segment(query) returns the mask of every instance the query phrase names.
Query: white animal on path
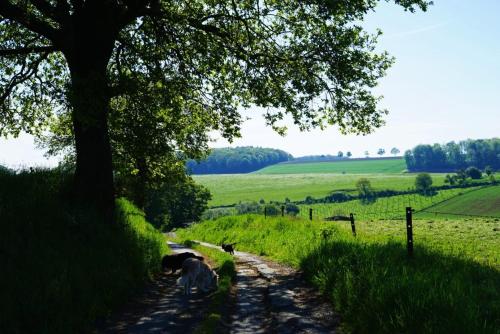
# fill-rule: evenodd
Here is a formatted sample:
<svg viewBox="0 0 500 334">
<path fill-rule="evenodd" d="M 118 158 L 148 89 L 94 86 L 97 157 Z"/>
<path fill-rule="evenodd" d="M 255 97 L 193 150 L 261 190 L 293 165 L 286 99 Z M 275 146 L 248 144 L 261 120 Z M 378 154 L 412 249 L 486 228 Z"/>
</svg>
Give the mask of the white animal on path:
<svg viewBox="0 0 500 334">
<path fill-rule="evenodd" d="M 177 280 L 177 284 L 184 287 L 184 295 L 191 295 L 191 289 L 193 285 L 197 287 L 199 291 L 207 292 L 212 289 L 216 289 L 218 285 L 218 275 L 211 268 L 208 264 L 199 260 L 195 258 L 188 258 L 183 262 L 182 267 L 182 273 L 181 277 Z"/>
</svg>

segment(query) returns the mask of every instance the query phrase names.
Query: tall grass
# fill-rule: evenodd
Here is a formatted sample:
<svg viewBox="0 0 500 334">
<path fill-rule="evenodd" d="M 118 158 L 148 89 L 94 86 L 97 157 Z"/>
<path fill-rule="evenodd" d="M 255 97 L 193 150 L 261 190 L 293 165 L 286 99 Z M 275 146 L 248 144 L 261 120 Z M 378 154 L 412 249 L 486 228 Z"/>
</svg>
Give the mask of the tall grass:
<svg viewBox="0 0 500 334">
<path fill-rule="evenodd" d="M 163 236 L 144 220 L 144 214 L 124 199 L 117 200 L 117 224 L 101 220 L 91 212 L 76 211 L 65 199 L 65 192 L 72 176 L 58 170 L 38 170 L 33 172 L 10 173 L 6 172 L 0 173 L 0 256 L 1 262 L 0 289 L 0 333 L 72 333 L 88 331 L 95 320 L 108 314 L 111 309 L 129 297 L 150 277 L 159 270 L 161 257 L 167 250 Z"/>
<path fill-rule="evenodd" d="M 473 244 L 478 241 L 463 234 L 449 235 L 438 243 L 417 242 L 413 259 L 407 259 L 404 237 L 386 236 L 382 234 L 383 229 L 379 229 L 379 234 L 366 234 L 361 231 L 356 239 L 341 225 L 287 218 L 267 218 L 249 215 L 236 217 L 225 217 L 215 221 L 208 221 L 177 232 L 180 237 L 203 240 L 214 243 L 229 242 L 238 242 L 238 248 L 275 259 L 302 269 L 307 279 L 331 299 L 335 307 L 341 314 L 347 329 L 357 333 L 497 333 L 500 326 L 500 278 L 498 249 L 493 241 L 487 244 L 490 249 L 486 259 L 482 260 L 475 257 Z M 434 229 L 428 231 L 422 227 L 418 233 L 439 233 Z M 466 230 L 475 228 L 471 223 Z"/>
</svg>

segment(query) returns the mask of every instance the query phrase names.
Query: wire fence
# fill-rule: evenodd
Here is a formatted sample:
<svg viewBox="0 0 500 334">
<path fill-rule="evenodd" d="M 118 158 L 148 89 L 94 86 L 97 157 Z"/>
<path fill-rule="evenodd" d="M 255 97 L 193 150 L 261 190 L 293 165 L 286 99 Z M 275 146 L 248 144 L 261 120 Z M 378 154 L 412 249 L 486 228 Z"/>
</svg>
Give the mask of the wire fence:
<svg viewBox="0 0 500 334">
<path fill-rule="evenodd" d="M 242 212 L 238 211 L 238 206 L 234 207 L 213 209 L 212 213 L 220 213 L 218 214 L 208 214 L 208 218 L 217 218 L 218 216 L 235 215 L 246 213 L 258 213 L 266 215 L 281 215 L 292 214 L 306 219 L 327 220 L 333 220 L 334 217 L 347 217 L 351 214 L 355 214 L 356 220 L 397 220 L 404 219 L 406 214 L 405 211 L 407 207 L 411 207 L 415 214 L 440 215 L 454 216 L 500 218 L 500 210 L 490 213 L 458 212 L 446 211 L 446 205 L 442 205 L 451 200 L 463 195 L 473 192 L 480 191 L 481 189 L 495 187 L 499 192 L 498 201 L 500 201 L 500 186 L 495 185 L 477 187 L 448 189 L 436 191 L 430 195 L 423 195 L 415 193 L 363 200 L 356 199 L 350 201 L 329 203 L 297 204 L 298 212 L 294 211 L 288 212 L 288 204 L 278 204 L 278 210 L 273 212 L 265 212 L 265 205 L 255 207 Z"/>
</svg>

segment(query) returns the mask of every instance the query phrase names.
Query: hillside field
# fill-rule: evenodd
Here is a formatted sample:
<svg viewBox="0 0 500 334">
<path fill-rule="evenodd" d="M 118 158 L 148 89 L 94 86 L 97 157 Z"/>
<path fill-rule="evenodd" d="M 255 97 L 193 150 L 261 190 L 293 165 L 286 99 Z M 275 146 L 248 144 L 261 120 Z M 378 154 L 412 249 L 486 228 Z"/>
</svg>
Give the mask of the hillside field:
<svg viewBox="0 0 500 334">
<path fill-rule="evenodd" d="M 323 197 L 334 191 L 356 192 L 356 183 L 359 178 L 368 178 L 375 190 L 391 189 L 396 190 L 404 190 L 414 187 L 416 174 L 332 174 L 320 174 L 316 173 L 306 174 L 254 174 L 193 175 L 196 182 L 207 187 L 214 196 L 209 203 L 210 206 L 230 205 L 243 201 L 258 201 L 263 198 L 266 202 L 271 200 L 284 201 L 286 197 L 293 201 L 304 200 L 306 196 Z M 444 174 L 432 174 L 434 185 L 438 186 L 444 184 Z"/>
<path fill-rule="evenodd" d="M 402 173 L 406 168 L 406 164 L 404 158 L 385 158 L 381 159 L 370 159 L 348 160 L 325 162 L 317 162 L 297 163 L 289 162 L 272 165 L 259 170 L 253 173 L 260 174 L 292 174 L 315 173 L 323 173 L 368 174 L 380 173 L 381 174 L 395 174 Z"/>
<path fill-rule="evenodd" d="M 429 208 L 425 209 L 425 212 L 434 213 L 441 215 L 454 215 L 491 216 L 500 217 L 500 186 L 494 186 L 468 192 L 445 201 Z"/>
</svg>

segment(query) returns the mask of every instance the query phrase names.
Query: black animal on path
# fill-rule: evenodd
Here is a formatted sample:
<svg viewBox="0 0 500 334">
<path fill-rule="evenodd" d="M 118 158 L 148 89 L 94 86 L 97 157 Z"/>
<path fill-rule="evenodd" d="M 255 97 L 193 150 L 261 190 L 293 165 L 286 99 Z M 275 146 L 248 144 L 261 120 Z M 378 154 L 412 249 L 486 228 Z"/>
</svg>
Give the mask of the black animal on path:
<svg viewBox="0 0 500 334">
<path fill-rule="evenodd" d="M 233 246 L 238 243 L 226 244 L 222 243 L 221 246 L 224 251 L 229 253 L 233 255 L 234 255 L 234 250 Z"/>
<path fill-rule="evenodd" d="M 194 253 L 188 252 L 184 252 L 182 253 L 169 255 L 165 255 L 162 259 L 162 270 L 165 271 L 166 269 L 170 269 L 173 271 L 170 273 L 175 273 L 177 270 L 182 268 L 182 264 L 186 259 L 191 258 L 195 258 L 201 261 L 204 261 L 204 258 L 200 256 L 196 256 Z"/>
</svg>

